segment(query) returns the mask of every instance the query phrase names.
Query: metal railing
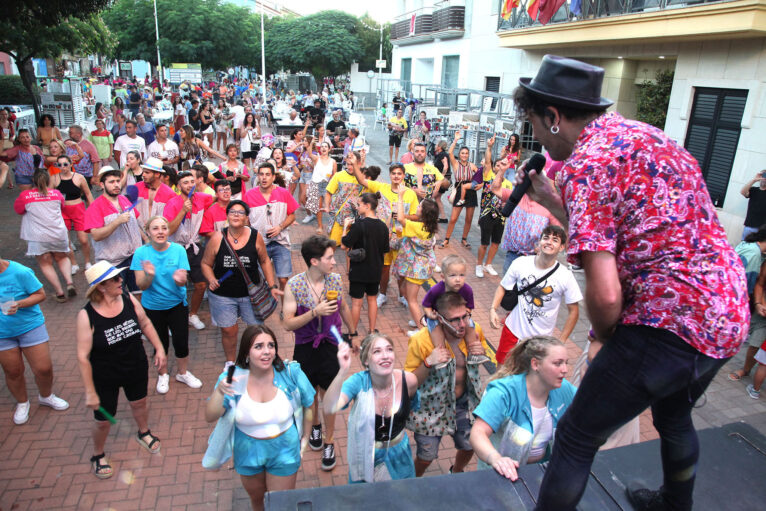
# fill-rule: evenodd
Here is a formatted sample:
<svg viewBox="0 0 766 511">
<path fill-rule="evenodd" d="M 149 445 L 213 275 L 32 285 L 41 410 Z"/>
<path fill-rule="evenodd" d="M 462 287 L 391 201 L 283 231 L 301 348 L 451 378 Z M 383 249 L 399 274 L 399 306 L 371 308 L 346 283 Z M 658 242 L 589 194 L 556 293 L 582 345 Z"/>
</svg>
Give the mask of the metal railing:
<svg viewBox="0 0 766 511">
<path fill-rule="evenodd" d="M 391 29 L 391 39 L 394 40 L 412 36 L 417 36 L 449 30 L 465 30 L 465 0 L 445 0 L 437 3 L 432 7 L 424 7 L 403 13 L 395 17 Z M 414 15 L 414 26 L 411 25 Z"/>
<path fill-rule="evenodd" d="M 564 3 L 554 15 L 549 23 L 575 22 L 581 20 L 593 19 L 646 12 L 653 12 L 661 10 L 696 6 L 707 3 L 717 3 L 733 0 L 581 0 L 579 12 L 572 12 L 570 2 Z M 527 11 L 527 6 L 533 0 L 520 0 L 520 5 L 513 10 L 511 17 L 507 20 L 498 15 L 498 31 L 502 31 L 536 26 L 540 26 L 540 23 L 531 19 Z M 499 0 L 498 13 L 502 8 L 503 0 Z"/>
</svg>

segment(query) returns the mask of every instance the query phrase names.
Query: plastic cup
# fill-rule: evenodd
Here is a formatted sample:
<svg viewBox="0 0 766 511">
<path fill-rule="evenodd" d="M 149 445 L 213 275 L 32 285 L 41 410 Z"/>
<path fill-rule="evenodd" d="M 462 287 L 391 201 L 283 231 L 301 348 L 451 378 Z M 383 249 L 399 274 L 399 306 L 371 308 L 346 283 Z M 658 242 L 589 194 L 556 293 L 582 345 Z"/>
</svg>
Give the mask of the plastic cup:
<svg viewBox="0 0 766 511">
<path fill-rule="evenodd" d="M 9 311 L 15 302 L 13 296 L 2 296 L 0 299 L 0 309 L 3 315 L 7 315 Z"/>
<path fill-rule="evenodd" d="M 326 292 L 326 296 L 328 301 L 332 301 L 337 300 L 338 296 L 338 291 L 333 290 L 329 290 Z"/>
</svg>

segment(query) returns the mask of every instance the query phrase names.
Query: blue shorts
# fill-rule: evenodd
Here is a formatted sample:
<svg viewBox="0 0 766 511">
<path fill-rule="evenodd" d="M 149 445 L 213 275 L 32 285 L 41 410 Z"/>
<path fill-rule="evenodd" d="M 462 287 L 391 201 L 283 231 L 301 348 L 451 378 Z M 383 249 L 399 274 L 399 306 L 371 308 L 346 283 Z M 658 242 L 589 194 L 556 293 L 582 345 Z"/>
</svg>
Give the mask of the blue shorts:
<svg viewBox="0 0 766 511">
<path fill-rule="evenodd" d="M 213 324 L 222 328 L 227 328 L 236 325 L 237 319 L 241 317 L 244 322 L 248 325 L 256 325 L 261 324 L 261 321 L 257 320 L 253 312 L 252 305 L 249 296 L 235 298 L 231 297 L 220 296 L 212 292 L 208 292 L 208 303 Z"/>
<path fill-rule="evenodd" d="M 284 246 L 275 242 L 266 244 L 267 253 L 273 264 L 275 273 L 277 278 L 288 278 L 292 276 L 293 269 L 292 266 L 290 250 Z"/>
<path fill-rule="evenodd" d="M 19 185 L 32 185 L 33 181 L 32 176 L 23 175 L 18 173 L 19 172 L 14 172 L 14 175 L 15 183 Z"/>
<path fill-rule="evenodd" d="M 235 427 L 233 453 L 234 468 L 239 475 L 246 476 L 253 476 L 265 471 L 270 474 L 283 477 L 295 474 L 300 467 L 301 460 L 300 453 L 300 439 L 294 423 L 289 429 L 276 438 L 263 440 L 252 438 Z"/>
<path fill-rule="evenodd" d="M 12 337 L 6 337 L 0 338 L 0 351 L 3 351 L 16 348 L 25 348 L 34 346 L 49 341 L 49 336 L 44 323 L 43 324 L 20 335 Z"/>
<path fill-rule="evenodd" d="M 299 181 L 299 183 L 303 184 L 307 184 L 311 182 L 312 181 L 313 171 L 308 171 L 306 172 L 302 172 Z"/>
</svg>

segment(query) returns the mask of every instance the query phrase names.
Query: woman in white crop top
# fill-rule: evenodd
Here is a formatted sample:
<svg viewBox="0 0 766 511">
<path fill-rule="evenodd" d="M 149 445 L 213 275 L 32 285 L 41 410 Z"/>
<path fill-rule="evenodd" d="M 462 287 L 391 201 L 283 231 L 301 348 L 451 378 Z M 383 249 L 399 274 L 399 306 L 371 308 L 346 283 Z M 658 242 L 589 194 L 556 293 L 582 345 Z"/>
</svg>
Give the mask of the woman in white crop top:
<svg viewBox="0 0 766 511">
<path fill-rule="evenodd" d="M 315 392 L 298 363 L 284 363 L 279 356 L 276 335 L 265 325 L 253 325 L 244 330 L 240 342 L 232 382 L 226 382 L 227 370 L 223 372 L 206 406 L 205 417 L 208 422 L 216 421 L 226 413 L 234 413 L 233 444 L 234 468 L 240 476 L 244 487 L 250 497 L 253 509 L 262 510 L 265 491 L 294 489 L 303 451 L 308 442 L 305 432 L 309 431 L 312 420 L 310 408 L 313 403 Z"/>
</svg>

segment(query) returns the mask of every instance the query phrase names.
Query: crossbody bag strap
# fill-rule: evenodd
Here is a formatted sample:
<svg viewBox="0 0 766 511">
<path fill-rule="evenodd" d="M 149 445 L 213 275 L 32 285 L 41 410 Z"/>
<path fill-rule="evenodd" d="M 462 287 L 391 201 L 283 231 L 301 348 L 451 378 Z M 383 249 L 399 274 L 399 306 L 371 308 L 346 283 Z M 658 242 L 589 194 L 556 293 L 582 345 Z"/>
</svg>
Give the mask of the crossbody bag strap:
<svg viewBox="0 0 766 511">
<path fill-rule="evenodd" d="M 247 287 L 249 288 L 252 282 L 247 273 L 236 252 L 231 246 L 228 242 L 227 238 L 227 234 L 228 230 L 226 229 L 223 233 L 223 237 L 222 239 L 231 255 L 233 256 L 237 264 L 239 269 L 243 276 Z"/>
<path fill-rule="evenodd" d="M 531 284 L 517 291 L 519 296 L 525 293 L 536 286 L 540 283 L 548 278 L 557 270 L 561 263 L 556 263 L 553 269 L 548 272 L 544 275 L 536 280 Z"/>
</svg>

